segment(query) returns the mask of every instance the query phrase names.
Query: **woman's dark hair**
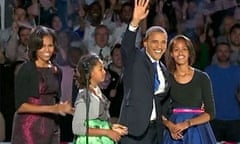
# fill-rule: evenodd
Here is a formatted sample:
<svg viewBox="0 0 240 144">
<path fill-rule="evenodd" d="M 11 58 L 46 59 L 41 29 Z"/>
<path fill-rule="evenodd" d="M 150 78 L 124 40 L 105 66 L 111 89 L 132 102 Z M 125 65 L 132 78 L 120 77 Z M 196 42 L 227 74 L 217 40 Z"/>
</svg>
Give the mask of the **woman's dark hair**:
<svg viewBox="0 0 240 144">
<path fill-rule="evenodd" d="M 173 49 L 176 43 L 180 40 L 186 41 L 185 42 L 189 52 L 189 59 L 188 61 L 189 65 L 193 65 L 195 61 L 196 56 L 195 51 L 193 44 L 189 38 L 183 35 L 177 35 L 172 39 L 171 40 L 165 53 L 165 59 L 166 65 L 168 69 L 172 74 L 176 68 L 176 64 L 174 60 L 171 55 L 171 54 L 173 51 Z"/>
<path fill-rule="evenodd" d="M 121 49 L 121 44 L 120 43 L 116 43 L 112 48 L 110 53 L 111 57 L 116 49 Z"/>
<path fill-rule="evenodd" d="M 54 29 L 53 26 L 53 22 L 55 18 L 59 18 L 61 22 L 62 23 L 63 23 L 61 18 L 60 15 L 56 14 L 52 14 L 50 17 L 49 27 L 53 29 Z"/>
<path fill-rule="evenodd" d="M 24 26 L 19 26 L 18 32 L 17 32 L 19 37 L 21 37 L 20 33 L 21 35 L 21 31 L 25 30 L 26 29 L 32 30 L 30 29 L 33 29 L 29 26 L 30 27 Z"/>
<path fill-rule="evenodd" d="M 102 60 L 98 57 L 99 56 L 93 53 L 90 54 L 87 54 L 82 56 L 79 61 L 77 65 L 76 72 L 76 79 L 78 83 L 80 88 L 86 88 L 87 86 L 87 77 L 90 81 L 91 78 L 91 75 L 90 75 L 94 66 L 96 66 L 96 64 L 100 61 Z"/>
<path fill-rule="evenodd" d="M 28 43 L 28 47 L 29 57 L 31 61 L 35 61 L 37 58 L 37 54 L 36 56 L 37 51 L 43 47 L 43 38 L 46 36 L 51 36 L 53 38 L 54 52 L 53 56 L 51 57 L 51 61 L 55 56 L 55 54 L 57 50 L 57 39 L 55 33 L 55 31 L 54 30 L 44 26 L 37 26 L 37 27 L 33 29 L 29 37 Z"/>
<path fill-rule="evenodd" d="M 240 29 L 240 24 L 238 23 L 235 24 L 231 27 L 229 33 L 230 31 L 230 35 L 235 29 Z"/>
</svg>

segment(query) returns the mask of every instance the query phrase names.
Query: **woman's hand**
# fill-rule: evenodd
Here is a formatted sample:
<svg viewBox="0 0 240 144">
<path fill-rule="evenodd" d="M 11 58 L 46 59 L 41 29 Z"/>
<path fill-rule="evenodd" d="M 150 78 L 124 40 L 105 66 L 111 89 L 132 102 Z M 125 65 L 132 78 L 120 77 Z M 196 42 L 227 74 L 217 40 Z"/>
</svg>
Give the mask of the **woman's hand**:
<svg viewBox="0 0 240 144">
<path fill-rule="evenodd" d="M 172 133 L 171 131 L 171 137 L 176 140 L 182 139 L 183 137 L 182 132 L 176 133 Z"/>
<path fill-rule="evenodd" d="M 180 130 L 176 128 L 176 124 L 169 120 L 167 120 L 164 116 L 163 122 L 166 127 L 167 127 L 171 134 L 172 133 L 176 133 Z"/>
<path fill-rule="evenodd" d="M 170 132 L 172 138 L 176 140 L 184 138 L 183 137 L 182 132 L 178 125 L 170 121 L 168 123 L 168 128 Z"/>
<path fill-rule="evenodd" d="M 107 130 L 107 134 L 106 135 L 110 138 L 116 142 L 118 142 L 121 138 L 121 134 L 113 130 Z"/>
<path fill-rule="evenodd" d="M 128 134 L 128 128 L 127 127 L 120 124 L 113 124 L 112 126 L 112 130 L 117 132 L 122 136 Z"/>
<path fill-rule="evenodd" d="M 169 130 L 171 134 L 172 138 L 176 140 L 184 138 L 183 137 L 183 133 L 186 129 L 190 128 L 188 127 L 190 126 L 188 121 L 183 121 L 185 122 L 179 122 L 181 123 L 173 124 L 175 125 L 170 127 L 172 128 L 169 128 Z"/>
<path fill-rule="evenodd" d="M 67 115 L 65 114 L 69 114 L 73 115 L 74 113 L 74 109 L 71 104 L 70 102 L 66 101 L 64 102 L 60 102 L 60 104 L 57 104 L 58 115 L 59 114 L 63 116 Z"/>
<path fill-rule="evenodd" d="M 188 128 L 189 128 L 190 124 L 189 126 L 189 123 L 186 121 L 178 123 L 175 125 L 175 129 L 176 131 L 174 132 L 178 133 L 181 133 L 182 132 Z"/>
<path fill-rule="evenodd" d="M 170 133 L 172 138 L 176 140 L 181 139 L 183 138 L 183 134 L 182 130 L 181 125 L 179 127 L 179 124 L 176 124 L 169 120 L 165 119 L 164 120 L 164 124 L 168 129 Z"/>
</svg>

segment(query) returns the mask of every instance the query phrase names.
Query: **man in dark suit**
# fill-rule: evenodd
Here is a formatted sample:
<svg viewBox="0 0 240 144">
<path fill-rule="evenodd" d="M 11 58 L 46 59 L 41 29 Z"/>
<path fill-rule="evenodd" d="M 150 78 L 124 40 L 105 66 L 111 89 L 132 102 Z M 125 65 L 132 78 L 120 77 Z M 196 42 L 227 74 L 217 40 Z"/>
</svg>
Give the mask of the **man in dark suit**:
<svg viewBox="0 0 240 144">
<path fill-rule="evenodd" d="M 124 97 L 121 109 L 119 123 L 127 126 L 129 132 L 127 136 L 122 137 L 121 144 L 161 144 L 163 127 L 161 120 L 162 110 L 162 103 L 166 96 L 169 88 L 168 77 L 168 73 L 165 67 L 160 60 L 165 51 L 167 47 L 167 34 L 165 30 L 161 27 L 157 26 L 150 27 L 146 32 L 143 42 L 144 47 L 143 49 L 139 49 L 135 47 L 136 34 L 137 32 L 139 23 L 148 15 L 148 6 L 149 0 L 135 0 L 135 3 L 133 17 L 127 29 L 122 42 L 122 56 L 124 68 L 123 80 L 124 86 Z M 155 72 L 153 63 L 157 62 L 157 81 L 161 81 L 155 88 Z"/>
</svg>

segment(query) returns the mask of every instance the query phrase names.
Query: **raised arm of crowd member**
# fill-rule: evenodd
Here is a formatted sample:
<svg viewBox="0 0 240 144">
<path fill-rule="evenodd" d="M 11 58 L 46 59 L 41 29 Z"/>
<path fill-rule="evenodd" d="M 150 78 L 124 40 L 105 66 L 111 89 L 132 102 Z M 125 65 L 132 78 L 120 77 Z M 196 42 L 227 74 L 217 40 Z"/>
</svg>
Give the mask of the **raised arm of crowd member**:
<svg viewBox="0 0 240 144">
<path fill-rule="evenodd" d="M 5 37 L 4 44 L 5 53 L 6 57 L 10 62 L 14 62 L 18 60 L 19 58 L 23 60 L 24 62 L 28 57 L 26 51 L 27 48 L 26 43 L 27 45 L 27 40 L 31 30 L 31 27 L 27 19 L 27 12 L 25 8 L 21 6 L 17 6 L 19 7 L 14 7 L 13 11 L 13 15 L 12 17 L 13 21 L 11 26 L 2 32 L 3 37 Z"/>
<path fill-rule="evenodd" d="M 13 27 L 13 22 L 14 24 L 19 22 L 23 22 L 27 21 L 27 13 L 25 9 L 23 8 L 25 7 L 20 6 L 16 6 L 14 5 L 13 11 L 13 15 L 8 15 L 8 17 L 7 18 L 12 20 L 12 24 L 6 27 L 5 29 L 1 30 L 0 31 L 0 40 L 2 44 L 4 50 L 6 49 L 7 43 L 9 41 L 11 34 L 12 36 L 14 25 Z"/>
<path fill-rule="evenodd" d="M 123 38 L 121 51 L 124 69 L 123 70 L 124 97 L 122 103 L 121 111 L 119 121 L 122 124 L 128 126 L 128 135 L 124 136 L 121 140 L 121 144 L 129 144 L 133 143 L 142 144 L 158 144 L 162 142 L 162 135 L 163 127 L 161 119 L 162 111 L 162 102 L 167 96 L 168 91 L 169 87 L 168 76 L 168 72 L 166 68 L 160 60 L 165 51 L 167 47 L 167 33 L 165 29 L 159 26 L 153 26 L 149 28 L 146 32 L 143 42 L 143 48 L 141 49 L 135 47 L 136 36 L 139 24 L 147 17 L 149 10 L 148 11 L 149 0 L 135 0 L 134 10 L 132 19 L 125 33 Z"/>
<path fill-rule="evenodd" d="M 27 48 L 27 44 L 29 36 L 31 32 L 32 28 L 27 22 L 13 22 L 12 28 L 12 32 L 10 37 L 7 43 L 7 46 L 5 50 L 6 56 L 10 62 L 23 61 L 21 62 L 28 60 Z"/>
<path fill-rule="evenodd" d="M 28 44 L 29 52 L 29 61 L 25 62 L 21 67 L 15 77 L 15 100 L 16 110 L 13 123 L 12 143 L 29 143 L 33 144 L 40 143 L 51 143 L 60 144 L 60 132 L 58 118 L 58 114 L 62 115 L 69 114 L 73 114 L 73 109 L 70 103 L 66 101 L 58 103 L 61 95 L 60 91 L 61 76 L 61 72 L 57 65 L 53 64 L 51 61 L 53 58 L 57 48 L 56 38 L 55 34 L 53 30 L 43 26 L 37 26 L 32 32 L 29 38 Z"/>
<path fill-rule="evenodd" d="M 172 113 L 169 119 L 163 116 L 163 123 L 168 129 L 165 130 L 163 144 L 172 144 L 180 141 L 184 143 L 216 144 L 216 140 L 210 125 L 209 121 L 214 118 L 215 114 L 215 105 L 213 97 L 212 85 L 209 77 L 206 73 L 192 67 L 195 57 L 195 51 L 192 43 L 190 39 L 183 35 L 177 35 L 170 41 L 169 46 L 165 54 L 166 58 L 166 63 L 168 68 L 170 72 L 171 87 L 170 92 L 171 105 L 172 109 L 171 108 Z"/>
<path fill-rule="evenodd" d="M 13 22 L 12 25 L 12 32 L 10 37 L 8 41 L 7 42 L 7 46 L 5 52 L 6 50 L 6 57 L 11 61 L 15 61 L 16 59 L 17 48 L 19 44 L 18 38 L 19 24 L 18 26 L 17 22 Z"/>
</svg>

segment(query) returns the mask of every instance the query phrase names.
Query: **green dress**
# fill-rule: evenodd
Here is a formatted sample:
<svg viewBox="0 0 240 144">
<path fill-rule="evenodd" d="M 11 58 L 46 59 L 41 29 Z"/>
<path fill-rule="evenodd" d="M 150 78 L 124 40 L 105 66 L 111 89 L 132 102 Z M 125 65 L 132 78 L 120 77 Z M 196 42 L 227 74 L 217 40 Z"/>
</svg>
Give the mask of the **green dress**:
<svg viewBox="0 0 240 144">
<path fill-rule="evenodd" d="M 113 140 L 106 136 L 88 136 L 88 144 L 115 144 L 115 142 Z M 95 119 L 91 119 L 93 120 L 89 120 L 89 127 L 92 128 L 109 129 L 111 129 L 111 126 L 109 122 L 105 120 Z M 86 139 L 87 139 L 86 135 L 78 135 L 74 137 L 74 139 L 73 144 L 86 144 Z"/>
</svg>

